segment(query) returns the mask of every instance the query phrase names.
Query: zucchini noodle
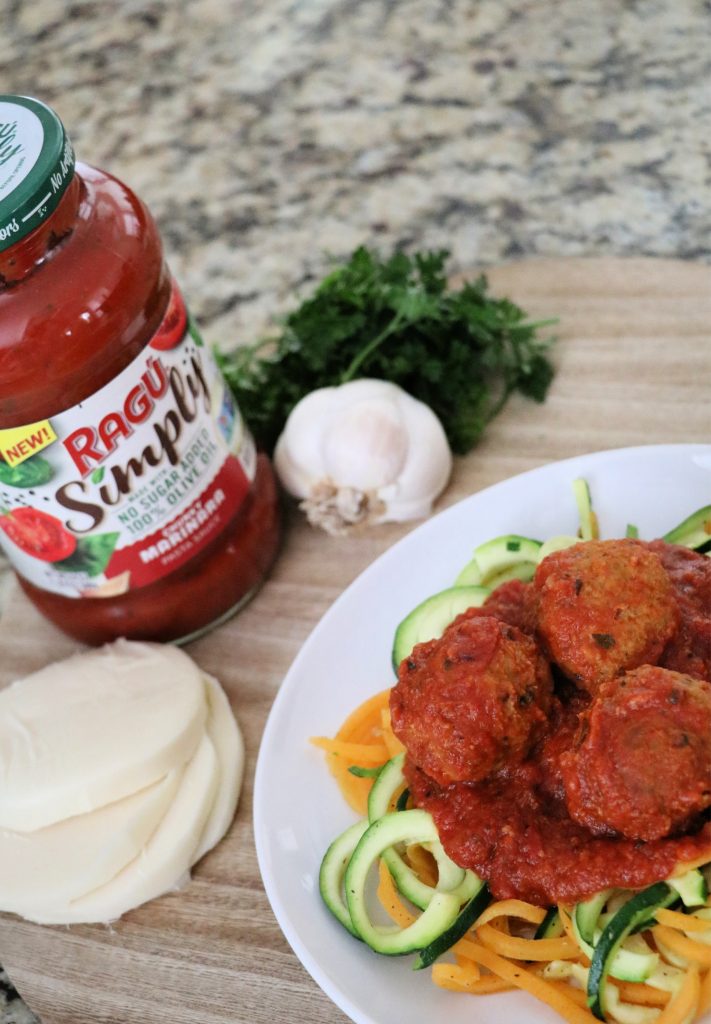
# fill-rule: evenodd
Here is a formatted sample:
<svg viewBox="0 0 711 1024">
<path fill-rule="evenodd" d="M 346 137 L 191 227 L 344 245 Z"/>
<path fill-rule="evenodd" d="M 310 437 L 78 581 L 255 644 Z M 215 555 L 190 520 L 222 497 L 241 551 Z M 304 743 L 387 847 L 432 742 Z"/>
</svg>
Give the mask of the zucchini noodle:
<svg viewBox="0 0 711 1024">
<path fill-rule="evenodd" d="M 431 968 L 432 981 L 443 989 L 471 995 L 483 995 L 521 989 L 547 1005 L 569 1024 L 595 1024 L 598 1019 L 587 1006 L 586 989 L 590 962 L 577 939 L 571 915 L 573 908 L 559 904 L 560 935 L 534 939 L 534 934 L 546 916 L 545 909 L 515 898 L 490 903 L 467 932 Z M 635 954 L 645 950 L 658 957 L 658 965 L 645 981 L 631 981 L 608 977 L 605 1018 L 620 1024 L 690 1024 L 711 1008 L 711 900 L 705 906 L 686 913 L 667 908 L 658 909 L 650 926 L 626 939 L 621 948 Z M 325 752 L 327 764 L 348 804 L 362 817 L 368 814 L 368 797 L 375 779 L 356 776 L 348 770 L 354 765 L 369 767 L 383 764 L 405 749 L 390 728 L 389 689 L 384 689 L 356 708 L 333 737 L 314 737 L 311 742 Z M 379 860 L 377 898 L 388 918 L 402 930 L 412 925 L 421 913 L 401 895 L 383 859 Z M 426 885 L 433 886 L 437 878 L 437 862 L 428 849 L 414 844 L 404 849 L 403 860 Z M 608 904 L 608 914 L 620 908 L 629 896 L 616 889 Z"/>
</svg>

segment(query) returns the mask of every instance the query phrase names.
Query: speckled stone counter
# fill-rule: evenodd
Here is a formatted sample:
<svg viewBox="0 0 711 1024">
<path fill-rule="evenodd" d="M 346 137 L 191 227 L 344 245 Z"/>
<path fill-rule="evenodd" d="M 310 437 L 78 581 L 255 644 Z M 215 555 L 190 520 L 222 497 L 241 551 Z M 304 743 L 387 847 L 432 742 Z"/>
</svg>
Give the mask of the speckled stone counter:
<svg viewBox="0 0 711 1024">
<path fill-rule="evenodd" d="M 484 265 L 532 254 L 651 254 L 706 259 L 711 228 L 711 50 L 701 42 L 711 36 L 711 11 L 697 0 L 417 0 L 152 0 L 118 1 L 5 0 L 0 55 L 3 89 L 36 94 L 57 106 L 83 159 L 114 169 L 143 195 L 160 222 L 173 265 L 211 339 L 229 344 L 251 339 L 324 269 L 330 256 L 341 257 L 359 243 L 450 248 L 454 268 Z"/>
<path fill-rule="evenodd" d="M 6 973 L 0 969 L 0 1024 L 35 1024 L 38 1018 L 30 1011 L 17 994 Z"/>
<path fill-rule="evenodd" d="M 161 224 L 170 260 L 210 341 L 229 346 L 252 340 L 317 279 L 333 257 L 344 257 L 357 245 L 449 248 L 454 271 L 535 255 L 661 255 L 708 261 L 711 220 L 711 6 L 696 0 L 368 0 L 78 0 L 3 0 L 0 50 L 3 90 L 35 94 L 57 107 L 83 159 L 111 168 L 143 195 Z M 31 1019 L 13 999 L 0 1022 L 18 1024 Z"/>
</svg>

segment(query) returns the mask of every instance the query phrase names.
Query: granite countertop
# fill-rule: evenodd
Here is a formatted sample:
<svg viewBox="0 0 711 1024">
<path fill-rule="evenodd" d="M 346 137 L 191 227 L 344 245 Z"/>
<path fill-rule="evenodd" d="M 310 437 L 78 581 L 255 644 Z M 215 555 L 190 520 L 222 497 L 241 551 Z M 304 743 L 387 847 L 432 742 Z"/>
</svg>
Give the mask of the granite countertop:
<svg viewBox="0 0 711 1024">
<path fill-rule="evenodd" d="M 711 228 L 711 54 L 698 42 L 710 36 L 711 4 L 697 0 L 566 0 L 269 0 L 116 0 L 109 12 L 102 0 L 6 0 L 0 46 L 3 89 L 40 96 L 59 111 L 82 158 L 115 171 L 146 200 L 160 223 L 172 265 L 209 340 L 228 346 L 254 339 L 324 272 L 331 258 L 345 256 L 357 245 L 448 248 L 453 271 L 536 255 L 656 255 L 708 260 Z M 0 974 L 0 1024 L 24 1024 L 34 1019 L 12 995 Z"/>
</svg>

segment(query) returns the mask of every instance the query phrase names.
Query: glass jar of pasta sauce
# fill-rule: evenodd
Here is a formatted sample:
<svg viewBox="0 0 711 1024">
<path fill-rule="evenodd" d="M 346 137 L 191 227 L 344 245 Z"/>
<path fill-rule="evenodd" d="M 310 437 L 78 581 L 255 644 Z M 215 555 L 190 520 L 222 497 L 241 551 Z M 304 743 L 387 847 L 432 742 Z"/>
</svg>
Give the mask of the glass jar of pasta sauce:
<svg viewBox="0 0 711 1024">
<path fill-rule="evenodd" d="M 228 617 L 255 591 L 274 559 L 279 541 L 278 500 L 270 463 L 255 445 L 164 261 L 160 236 L 148 210 L 125 184 L 101 170 L 77 163 L 60 119 L 43 103 L 24 97 L 0 96 L 0 543 L 29 598 L 58 627 L 86 643 L 100 643 L 117 637 L 185 641 Z"/>
</svg>

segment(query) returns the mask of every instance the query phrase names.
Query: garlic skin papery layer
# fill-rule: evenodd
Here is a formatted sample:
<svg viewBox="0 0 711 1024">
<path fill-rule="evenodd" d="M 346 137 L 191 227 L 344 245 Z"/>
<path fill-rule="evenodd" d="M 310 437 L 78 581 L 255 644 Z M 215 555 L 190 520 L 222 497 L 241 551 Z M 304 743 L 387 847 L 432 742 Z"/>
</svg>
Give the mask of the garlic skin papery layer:
<svg viewBox="0 0 711 1024">
<path fill-rule="evenodd" d="M 371 379 L 359 379 L 334 387 L 319 389 L 306 396 L 293 408 L 275 448 L 274 464 L 283 487 L 298 499 L 310 522 L 333 534 L 347 533 L 353 526 L 420 518 L 430 514 L 433 502 L 446 485 L 451 474 L 452 456 L 441 423 L 430 408 L 393 383 Z"/>
</svg>

